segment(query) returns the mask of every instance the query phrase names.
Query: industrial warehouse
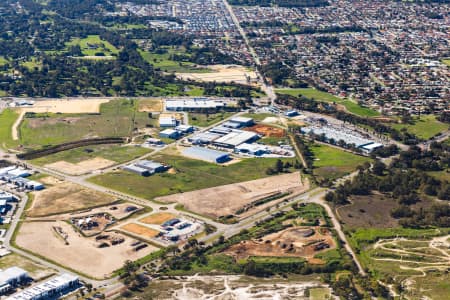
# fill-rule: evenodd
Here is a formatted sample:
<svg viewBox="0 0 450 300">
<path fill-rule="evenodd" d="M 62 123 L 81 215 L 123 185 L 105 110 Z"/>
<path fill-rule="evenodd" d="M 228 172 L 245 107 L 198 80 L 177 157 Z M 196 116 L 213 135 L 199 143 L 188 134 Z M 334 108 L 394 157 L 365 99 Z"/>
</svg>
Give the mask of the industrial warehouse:
<svg viewBox="0 0 450 300">
<path fill-rule="evenodd" d="M 202 160 L 213 163 L 224 163 L 230 160 L 232 160 L 231 159 L 228 153 L 210 149 L 201 147 L 194 146 L 186 149 L 183 151 L 183 155 L 190 157 L 195 159 Z"/>
<path fill-rule="evenodd" d="M 7 298 L 7 300 L 30 300 L 53 299 L 59 299 L 61 296 L 79 288 L 79 278 L 75 276 L 66 273 L 55 277 L 42 283 L 36 285 L 19 292 Z"/>
<path fill-rule="evenodd" d="M 25 284 L 31 280 L 31 279 L 26 271 L 18 267 L 11 267 L 7 269 L 0 271 L 0 295 L 4 295 L 6 293 L 10 292 L 15 288 L 24 284 Z"/>
<path fill-rule="evenodd" d="M 165 102 L 165 109 L 168 111 L 198 111 L 206 109 L 212 109 L 217 110 L 223 108 L 227 105 L 224 100 L 218 99 L 210 99 L 202 97 L 197 98 L 189 99 L 180 98 L 172 99 L 167 99 Z"/>
<path fill-rule="evenodd" d="M 44 185 L 38 182 L 24 178 L 31 176 L 30 172 L 22 168 L 20 168 L 15 166 L 11 166 L 0 169 L 0 180 L 5 182 L 10 183 L 18 187 L 30 190 L 41 190 L 45 188 Z"/>
<path fill-rule="evenodd" d="M 383 144 L 374 141 L 366 138 L 360 135 L 356 132 L 352 130 L 344 128 L 339 128 L 329 125 L 324 125 L 320 126 L 316 126 L 302 127 L 301 129 L 302 133 L 307 135 L 322 136 L 324 137 L 326 142 L 333 144 L 343 141 L 347 145 L 354 145 L 355 147 L 360 149 L 364 152 L 369 153 L 379 148 L 383 147 Z"/>
<path fill-rule="evenodd" d="M 127 171 L 143 176 L 149 176 L 154 174 L 163 172 L 169 169 L 171 167 L 160 163 L 148 160 L 141 160 L 134 163 L 126 165 L 123 169 L 123 170 Z"/>
</svg>

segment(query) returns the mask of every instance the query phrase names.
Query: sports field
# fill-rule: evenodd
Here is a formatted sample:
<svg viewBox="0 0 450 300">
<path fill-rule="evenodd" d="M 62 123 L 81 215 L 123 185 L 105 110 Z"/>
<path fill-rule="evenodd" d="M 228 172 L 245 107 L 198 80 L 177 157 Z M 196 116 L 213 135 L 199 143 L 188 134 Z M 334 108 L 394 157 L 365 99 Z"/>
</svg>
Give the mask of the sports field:
<svg viewBox="0 0 450 300">
<path fill-rule="evenodd" d="M 93 177 L 89 179 L 94 183 L 147 199 L 154 199 L 155 197 L 190 191 L 239 182 L 252 180 L 267 177 L 266 169 L 275 165 L 276 159 L 264 158 L 266 159 L 245 159 L 239 162 L 225 166 L 213 164 L 198 160 L 190 159 L 181 156 L 158 154 L 151 158 L 153 159 L 173 166 L 175 172 L 158 174 L 148 177 L 144 177 L 130 172 L 120 171 L 112 172 Z M 284 160 L 294 162 L 296 158 Z"/>
<path fill-rule="evenodd" d="M 314 173 L 319 176 L 328 179 L 335 179 L 343 176 L 350 173 L 355 170 L 358 165 L 362 165 L 365 161 L 370 161 L 370 158 L 365 157 L 346 152 L 337 148 L 325 145 L 314 144 L 311 148 L 311 150 L 314 154 Z"/>
<path fill-rule="evenodd" d="M 320 91 L 314 88 L 299 88 L 297 89 L 277 89 L 276 92 L 280 94 L 286 94 L 291 95 L 297 97 L 303 96 L 307 98 L 317 100 L 317 101 L 332 102 L 345 106 L 346 110 L 354 114 L 361 116 L 372 117 L 380 115 L 379 113 L 373 110 L 368 108 L 362 107 L 356 103 L 349 100 L 337 97 L 331 94 L 326 92 Z"/>
<path fill-rule="evenodd" d="M 201 73 L 210 72 L 210 70 L 206 68 L 199 68 L 194 64 L 190 62 L 181 62 L 173 60 L 170 57 L 175 54 L 176 55 L 190 55 L 186 51 L 184 47 L 179 47 L 175 49 L 168 47 L 164 49 L 168 52 L 159 54 L 147 52 L 148 51 L 139 50 L 139 52 L 144 59 L 151 64 L 156 68 L 158 68 L 162 71 L 166 72 L 195 73 Z"/>
<path fill-rule="evenodd" d="M 400 130 L 404 128 L 409 132 L 423 139 L 428 139 L 434 136 L 439 133 L 449 129 L 450 125 L 438 121 L 434 115 L 425 115 L 420 117 L 420 119 L 413 121 L 413 124 L 396 124 L 392 125 L 395 129 Z"/>
</svg>

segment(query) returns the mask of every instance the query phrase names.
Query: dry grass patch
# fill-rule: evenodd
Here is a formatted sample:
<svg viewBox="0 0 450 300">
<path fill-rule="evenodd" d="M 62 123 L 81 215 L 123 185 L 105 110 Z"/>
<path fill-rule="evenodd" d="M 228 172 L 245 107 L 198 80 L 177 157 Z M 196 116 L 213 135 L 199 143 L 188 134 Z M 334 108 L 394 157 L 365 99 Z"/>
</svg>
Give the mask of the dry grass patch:
<svg viewBox="0 0 450 300">
<path fill-rule="evenodd" d="M 31 192 L 34 197 L 32 207 L 27 212 L 28 216 L 33 217 L 44 216 L 63 213 L 73 211 L 109 204 L 115 201 L 116 199 L 109 195 L 92 190 L 86 188 L 76 184 L 68 182 L 64 182 L 41 191 Z"/>
<path fill-rule="evenodd" d="M 162 112 L 164 107 L 162 99 L 147 99 L 143 100 L 140 100 L 139 102 L 138 111 L 141 112 Z"/>
<path fill-rule="evenodd" d="M 45 167 L 65 173 L 71 175 L 81 175 L 86 174 L 91 172 L 109 167 L 117 163 L 116 162 L 106 159 L 99 157 L 95 157 L 95 158 L 82 161 L 76 164 L 64 161 L 57 161 L 57 162 L 45 165 Z"/>
<path fill-rule="evenodd" d="M 161 213 L 156 213 L 140 219 L 139 222 L 141 222 L 147 224 L 155 224 L 160 225 L 167 221 L 172 219 L 176 217 L 175 215 L 168 213 L 163 212 Z"/>
<path fill-rule="evenodd" d="M 159 233 L 158 231 L 141 225 L 134 223 L 130 223 L 119 227 L 122 229 L 138 236 L 142 236 L 146 238 L 152 238 L 156 237 Z"/>
</svg>

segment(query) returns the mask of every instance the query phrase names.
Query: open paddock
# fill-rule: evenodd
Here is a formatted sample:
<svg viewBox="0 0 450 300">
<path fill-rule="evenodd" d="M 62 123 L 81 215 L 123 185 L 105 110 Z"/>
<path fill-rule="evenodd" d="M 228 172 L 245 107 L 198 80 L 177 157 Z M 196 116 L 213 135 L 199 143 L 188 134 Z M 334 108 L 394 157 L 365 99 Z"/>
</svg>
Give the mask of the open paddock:
<svg viewBox="0 0 450 300">
<path fill-rule="evenodd" d="M 70 182 L 63 182 L 41 191 L 32 192 L 33 198 L 33 202 L 31 208 L 26 211 L 28 217 L 32 217 L 45 216 L 86 209 L 98 206 L 107 205 L 115 201 L 116 199 L 109 195 L 92 190 Z"/>
<path fill-rule="evenodd" d="M 277 193 L 285 193 L 289 192 L 296 193 L 300 193 L 305 191 L 309 188 L 309 184 L 306 180 L 302 182 L 300 174 L 298 172 L 285 174 L 262 179 L 220 186 L 189 192 L 176 194 L 168 196 L 156 198 L 155 200 L 166 203 L 177 203 L 182 205 L 186 209 L 193 212 L 213 218 L 217 218 L 225 216 L 234 215 L 241 209 L 253 203 L 276 194 Z M 261 210 L 261 206 L 256 206 L 247 211 Z"/>
<path fill-rule="evenodd" d="M 92 277 L 100 279 L 111 276 L 112 272 L 122 267 L 126 260 L 136 260 L 145 256 L 159 249 L 150 245 L 136 252 L 132 245 L 133 239 L 118 233 L 108 233 L 108 237 L 103 240 L 97 240 L 93 237 L 89 238 L 84 237 L 79 233 L 70 225 L 63 221 L 57 221 L 55 222 L 24 222 L 21 226 L 16 239 L 16 243 L 20 247 L 37 254 L 45 258 Z M 119 244 L 112 245 L 112 240 L 121 240 Z M 102 243 L 106 243 L 110 246 L 99 247 Z"/>
</svg>

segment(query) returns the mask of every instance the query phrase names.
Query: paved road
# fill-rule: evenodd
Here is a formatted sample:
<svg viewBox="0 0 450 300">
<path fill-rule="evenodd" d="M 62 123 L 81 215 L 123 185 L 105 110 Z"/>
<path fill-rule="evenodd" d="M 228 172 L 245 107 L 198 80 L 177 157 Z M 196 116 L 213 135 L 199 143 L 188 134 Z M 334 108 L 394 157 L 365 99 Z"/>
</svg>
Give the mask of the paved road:
<svg viewBox="0 0 450 300">
<path fill-rule="evenodd" d="M 223 0 L 224 4 L 228 11 L 233 21 L 244 41 L 253 59 L 255 64 L 258 69 L 261 65 L 260 59 L 256 52 L 252 46 L 247 36 L 245 31 L 240 24 L 240 23 L 233 10 L 231 5 L 229 4 L 227 0 Z M 276 96 L 273 86 L 267 84 L 267 80 L 263 77 L 265 76 L 258 71 L 257 70 L 259 80 L 261 85 L 261 89 L 265 92 L 271 102 L 272 107 L 275 104 Z"/>
</svg>

